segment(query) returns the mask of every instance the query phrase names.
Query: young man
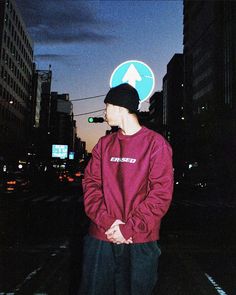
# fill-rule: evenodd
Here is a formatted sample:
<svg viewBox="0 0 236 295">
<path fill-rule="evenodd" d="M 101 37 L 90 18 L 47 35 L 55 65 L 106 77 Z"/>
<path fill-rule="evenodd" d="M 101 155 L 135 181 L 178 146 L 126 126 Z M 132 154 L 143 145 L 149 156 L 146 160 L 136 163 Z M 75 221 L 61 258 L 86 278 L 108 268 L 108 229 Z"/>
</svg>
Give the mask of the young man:
<svg viewBox="0 0 236 295">
<path fill-rule="evenodd" d="M 104 101 L 106 105 L 106 111 L 105 115 L 107 123 L 111 126 L 119 126 L 119 131 L 102 137 L 92 151 L 92 157 L 86 169 L 83 185 L 84 193 L 84 204 L 86 213 L 91 220 L 89 235 L 85 238 L 84 249 L 83 275 L 79 294 L 90 295 L 150 295 L 157 281 L 157 269 L 160 252 L 157 242 L 159 238 L 160 223 L 162 218 L 168 210 L 172 198 L 173 182 L 172 153 L 170 145 L 161 135 L 139 124 L 136 113 L 138 112 L 139 98 L 137 91 L 128 84 L 122 84 L 109 90 Z"/>
</svg>

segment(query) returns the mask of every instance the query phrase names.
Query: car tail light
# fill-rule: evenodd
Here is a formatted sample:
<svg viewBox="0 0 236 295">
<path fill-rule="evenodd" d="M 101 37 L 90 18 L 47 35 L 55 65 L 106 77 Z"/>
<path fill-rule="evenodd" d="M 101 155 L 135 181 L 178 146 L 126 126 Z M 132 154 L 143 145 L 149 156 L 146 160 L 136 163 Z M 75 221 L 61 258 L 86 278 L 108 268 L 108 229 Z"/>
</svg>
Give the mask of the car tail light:
<svg viewBox="0 0 236 295">
<path fill-rule="evenodd" d="M 75 175 L 75 176 L 80 177 L 81 176 L 81 172 L 77 172 Z"/>
<path fill-rule="evenodd" d="M 7 191 L 13 191 L 15 189 L 12 187 L 7 187 Z"/>
<path fill-rule="evenodd" d="M 10 185 L 15 185 L 16 183 L 16 181 L 7 181 L 7 184 Z"/>
<path fill-rule="evenodd" d="M 74 182 L 74 178 L 70 177 L 67 177 L 69 183 L 70 182 Z"/>
</svg>

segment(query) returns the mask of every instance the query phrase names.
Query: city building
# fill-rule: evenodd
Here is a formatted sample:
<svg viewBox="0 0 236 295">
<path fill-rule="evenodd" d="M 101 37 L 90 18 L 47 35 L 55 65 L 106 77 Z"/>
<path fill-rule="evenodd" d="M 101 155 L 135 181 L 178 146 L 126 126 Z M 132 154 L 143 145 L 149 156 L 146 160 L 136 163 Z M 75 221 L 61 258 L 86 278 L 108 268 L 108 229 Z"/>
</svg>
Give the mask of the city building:
<svg viewBox="0 0 236 295">
<path fill-rule="evenodd" d="M 32 93 L 31 116 L 31 121 L 30 144 L 31 148 L 29 151 L 34 154 L 37 159 L 47 160 L 51 152 L 51 143 L 50 134 L 51 126 L 50 128 L 51 105 L 51 92 L 52 72 L 49 65 L 49 70 L 36 70 L 35 65 L 34 66 L 33 76 L 32 83 Z"/>
<path fill-rule="evenodd" d="M 0 157 L 7 161 L 16 160 L 26 155 L 29 137 L 30 123 L 31 87 L 33 64 L 33 43 L 27 31 L 23 20 L 14 0 L 1 0 L 0 3 L 0 85 Z"/>
<path fill-rule="evenodd" d="M 76 134 L 76 122 L 74 119 L 72 102 L 69 99 L 69 94 L 59 94 L 56 92 L 51 92 L 51 111 L 50 128 L 51 140 L 52 144 L 63 144 L 68 145 L 69 151 L 74 151 L 75 142 Z"/>
<path fill-rule="evenodd" d="M 150 105 L 149 108 L 150 118 L 150 122 L 153 124 L 154 130 L 161 134 L 163 134 L 163 93 L 162 91 L 158 91 L 153 94 L 149 100 Z"/>
<path fill-rule="evenodd" d="M 174 166 L 176 170 L 182 171 L 184 165 L 185 159 L 184 149 L 185 147 L 185 143 L 184 104 L 183 83 L 184 79 L 183 54 L 175 54 L 170 61 L 167 66 L 167 72 L 163 79 L 163 133 L 164 135 L 170 143 L 173 149 L 173 154 Z"/>
<path fill-rule="evenodd" d="M 86 146 L 86 142 L 81 140 L 80 138 L 76 137 L 75 140 L 75 149 L 74 147 L 75 155 L 75 159 L 83 160 L 86 159 L 87 155 Z"/>
<path fill-rule="evenodd" d="M 187 158 L 190 163 L 196 163 L 201 171 L 217 183 L 224 181 L 232 182 L 232 178 L 235 174 L 236 122 L 236 37 L 236 1 L 188 1 L 184 0 L 184 53 L 185 75 L 184 79 L 185 115 L 187 129 L 186 144 Z"/>
</svg>

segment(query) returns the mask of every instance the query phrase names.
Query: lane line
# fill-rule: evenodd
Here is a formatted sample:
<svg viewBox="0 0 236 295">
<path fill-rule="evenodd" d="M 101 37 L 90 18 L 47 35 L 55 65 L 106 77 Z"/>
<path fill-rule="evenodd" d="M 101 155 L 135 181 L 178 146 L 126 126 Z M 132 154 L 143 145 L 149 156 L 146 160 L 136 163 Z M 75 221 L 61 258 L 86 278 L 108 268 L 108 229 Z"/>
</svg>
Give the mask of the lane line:
<svg viewBox="0 0 236 295">
<path fill-rule="evenodd" d="M 43 200 L 48 198 L 50 196 L 46 195 L 43 195 L 37 198 L 32 200 L 34 202 L 42 201 Z"/>
<path fill-rule="evenodd" d="M 56 196 L 54 197 L 53 197 L 47 200 L 46 202 L 53 202 L 57 200 L 57 199 L 61 199 L 61 196 Z"/>
<path fill-rule="evenodd" d="M 214 287 L 218 293 L 218 294 L 223 295 L 228 295 L 215 281 L 213 278 L 206 273 L 205 274 L 207 278 L 211 283 Z"/>
<path fill-rule="evenodd" d="M 30 280 L 41 271 L 42 267 L 41 266 L 39 267 L 27 275 L 27 276 L 21 283 L 17 285 L 14 291 L 16 292 L 20 291 L 21 287 L 28 281 Z"/>
<path fill-rule="evenodd" d="M 33 199 L 33 198 L 37 196 L 37 194 L 35 193 L 31 194 L 33 195 L 29 195 L 24 197 L 18 200 L 24 202 L 25 201 L 29 201 Z"/>
</svg>

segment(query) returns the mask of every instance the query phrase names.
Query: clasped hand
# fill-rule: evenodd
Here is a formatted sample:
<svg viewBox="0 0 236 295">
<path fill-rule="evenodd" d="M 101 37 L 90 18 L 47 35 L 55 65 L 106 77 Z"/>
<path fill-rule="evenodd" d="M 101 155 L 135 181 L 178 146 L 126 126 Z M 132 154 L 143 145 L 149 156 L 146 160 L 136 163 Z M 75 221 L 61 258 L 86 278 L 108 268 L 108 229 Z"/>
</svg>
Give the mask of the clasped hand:
<svg viewBox="0 0 236 295">
<path fill-rule="evenodd" d="M 116 220 L 111 226 L 105 233 L 106 235 L 108 240 L 116 244 L 129 244 L 133 243 L 132 238 L 131 236 L 128 240 L 125 239 L 120 230 L 119 225 L 122 224 L 126 224 L 120 220 Z"/>
</svg>

